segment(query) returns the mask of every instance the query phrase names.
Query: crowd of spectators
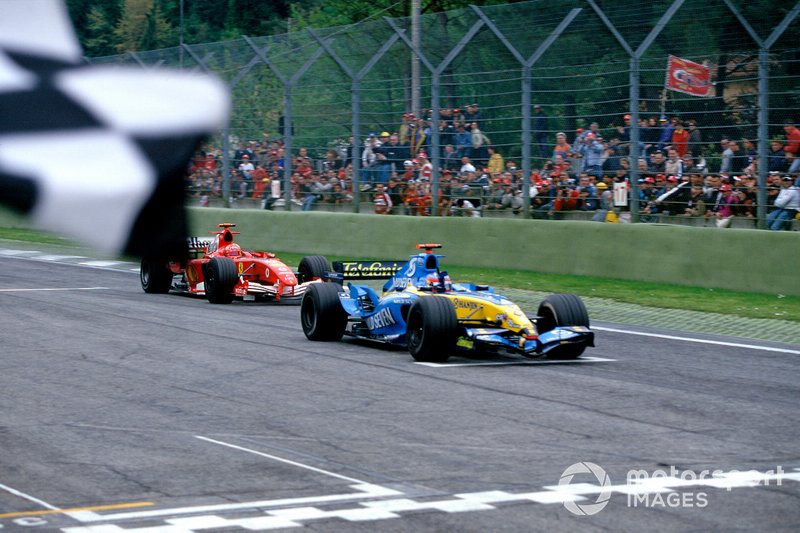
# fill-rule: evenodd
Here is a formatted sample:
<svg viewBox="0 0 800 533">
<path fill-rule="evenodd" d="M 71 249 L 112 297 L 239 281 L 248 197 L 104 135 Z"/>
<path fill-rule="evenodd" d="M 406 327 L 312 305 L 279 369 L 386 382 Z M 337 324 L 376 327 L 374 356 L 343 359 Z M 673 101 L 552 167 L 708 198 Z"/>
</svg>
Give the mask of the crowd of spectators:
<svg viewBox="0 0 800 533">
<path fill-rule="evenodd" d="M 719 168 L 709 170 L 705 150 L 717 148 L 704 140 L 697 122 L 676 117 L 641 117 L 637 188 L 630 187 L 631 116 L 623 114 L 620 124 L 602 130 L 598 122 L 569 133 L 549 131 L 549 118 L 541 105 L 535 105 L 532 117 L 533 168 L 530 175 L 531 216 L 542 219 L 560 218 L 565 212 L 584 211 L 594 221 L 615 222 L 637 201 L 642 221 L 658 221 L 662 215 L 710 220 L 720 227 L 729 227 L 734 217 L 756 219 L 758 159 L 755 144 L 749 139 L 722 138 L 718 142 Z M 432 125 L 428 115 L 419 118 L 409 113 L 402 116 L 396 132 L 370 133 L 364 140 L 360 158 L 353 162 L 352 140 L 336 140 L 320 159 L 314 159 L 303 146 L 291 158 L 291 200 L 303 210 L 353 203 L 353 165 L 360 167 L 360 199 L 371 200 L 377 214 L 431 215 L 435 201 L 438 214 L 477 217 L 505 210 L 517 216 L 523 212 L 523 172 L 514 161 L 506 160 L 483 129 L 487 123 L 477 103 L 461 109 L 441 109 L 438 127 L 441 150 L 437 198 L 432 193 L 433 166 L 429 156 Z M 282 141 L 265 137 L 259 141 L 240 142 L 231 159 L 231 200 L 235 203 L 253 199 L 269 210 L 285 201 L 281 188 L 287 158 Z M 800 215 L 800 131 L 792 122 L 784 126 L 785 138 L 771 141 L 767 185 L 768 224 L 771 229 L 786 229 L 790 220 Z M 221 195 L 221 151 L 206 146 L 195 156 L 186 187 L 202 206 Z"/>
</svg>

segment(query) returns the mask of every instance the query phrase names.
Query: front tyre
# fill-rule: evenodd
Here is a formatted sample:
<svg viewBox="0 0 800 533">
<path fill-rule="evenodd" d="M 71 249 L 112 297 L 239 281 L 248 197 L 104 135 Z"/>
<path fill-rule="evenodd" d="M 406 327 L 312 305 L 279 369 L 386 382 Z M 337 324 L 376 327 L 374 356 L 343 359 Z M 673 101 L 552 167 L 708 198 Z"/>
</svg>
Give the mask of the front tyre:
<svg viewBox="0 0 800 533">
<path fill-rule="evenodd" d="M 450 352 L 454 347 L 458 332 L 458 323 L 455 307 L 450 299 L 439 296 L 421 296 L 413 303 L 409 311 L 407 321 L 407 348 L 415 360 L 423 362 L 446 362 L 449 358 Z"/>
<path fill-rule="evenodd" d="M 590 327 L 588 311 L 579 296 L 572 294 L 556 294 L 548 296 L 540 305 L 537 314 L 540 318 L 537 322 L 537 329 L 541 334 L 557 327 L 574 326 Z M 548 352 L 548 358 L 564 360 L 575 359 L 579 357 L 585 349 L 586 345 L 582 344 L 565 344 Z"/>
<path fill-rule="evenodd" d="M 234 260 L 226 257 L 213 257 L 206 266 L 204 286 L 207 299 L 211 304 L 228 304 L 232 302 L 233 298 L 233 289 L 238 280 L 237 266 Z"/>
<path fill-rule="evenodd" d="M 342 306 L 338 295 L 339 291 L 339 285 L 332 283 L 316 283 L 310 285 L 301 302 L 301 322 L 304 333 L 309 340 L 316 341 L 336 341 L 342 338 L 347 324 L 348 316 Z"/>
<path fill-rule="evenodd" d="M 167 266 L 167 262 L 149 258 L 143 258 L 140 267 L 140 280 L 142 288 L 147 294 L 161 294 L 168 293 L 171 287 L 173 278 L 173 273 Z"/>
<path fill-rule="evenodd" d="M 301 283 L 313 281 L 315 279 L 322 279 L 326 272 L 330 272 L 330 266 L 325 256 L 307 256 L 303 257 L 298 267 L 298 282 Z"/>
</svg>

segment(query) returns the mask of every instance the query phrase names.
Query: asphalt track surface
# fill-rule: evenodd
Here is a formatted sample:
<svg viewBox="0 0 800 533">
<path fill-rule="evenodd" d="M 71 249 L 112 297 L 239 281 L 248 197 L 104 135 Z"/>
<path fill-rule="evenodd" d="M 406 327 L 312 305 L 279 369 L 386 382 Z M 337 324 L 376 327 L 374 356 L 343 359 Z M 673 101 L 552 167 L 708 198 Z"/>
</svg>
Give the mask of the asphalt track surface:
<svg viewBox="0 0 800 533">
<path fill-rule="evenodd" d="M 315 343 L 306 340 L 299 325 L 299 306 L 240 303 L 215 306 L 195 297 L 143 294 L 134 272 L 0 256 L 0 352 L 0 531 L 142 532 L 241 531 L 305 528 L 312 531 L 619 531 L 796 530 L 800 525 L 800 385 L 800 346 L 757 340 L 694 334 L 609 323 L 594 315 L 597 347 L 586 351 L 584 363 L 541 364 L 514 357 L 479 359 L 453 358 L 447 365 L 416 365 L 407 353 L 357 342 Z M 674 476 L 631 484 L 626 481 L 631 470 Z"/>
</svg>

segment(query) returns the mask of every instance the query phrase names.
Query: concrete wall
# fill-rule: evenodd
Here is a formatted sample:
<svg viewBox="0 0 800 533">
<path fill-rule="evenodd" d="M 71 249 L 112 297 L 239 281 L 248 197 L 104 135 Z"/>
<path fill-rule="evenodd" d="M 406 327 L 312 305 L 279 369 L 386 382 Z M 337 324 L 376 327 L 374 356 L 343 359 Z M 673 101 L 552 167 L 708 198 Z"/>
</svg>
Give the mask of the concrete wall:
<svg viewBox="0 0 800 533">
<path fill-rule="evenodd" d="M 448 264 L 510 268 L 524 270 L 605 277 L 757 292 L 800 295 L 800 235 L 796 232 L 778 232 L 640 224 L 607 224 L 584 222 L 499 219 L 437 218 L 313 212 L 304 213 L 202 208 L 192 208 L 189 213 L 194 235 L 208 234 L 220 222 L 234 222 L 242 232 L 244 243 L 251 247 L 290 252 L 376 259 L 402 259 L 415 252 L 414 245 L 423 242 L 442 243 Z"/>
</svg>

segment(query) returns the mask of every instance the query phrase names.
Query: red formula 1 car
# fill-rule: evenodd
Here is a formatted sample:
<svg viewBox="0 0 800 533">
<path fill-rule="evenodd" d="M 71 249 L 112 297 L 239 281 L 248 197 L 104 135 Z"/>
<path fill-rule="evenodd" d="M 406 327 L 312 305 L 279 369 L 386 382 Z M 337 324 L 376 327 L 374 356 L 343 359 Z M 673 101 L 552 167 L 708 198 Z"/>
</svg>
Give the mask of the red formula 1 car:
<svg viewBox="0 0 800 533">
<path fill-rule="evenodd" d="M 283 298 L 298 299 L 302 297 L 311 283 L 318 283 L 331 270 L 327 259 L 322 256 L 307 256 L 302 259 L 296 273 L 272 253 L 243 250 L 232 237 L 240 232 L 231 230 L 236 224 L 224 223 L 218 225 L 220 231 L 212 232 L 213 238 L 193 238 L 189 240 L 190 257 L 185 263 L 144 258 L 141 264 L 140 279 L 143 290 L 147 293 L 166 293 L 172 290 L 185 293 L 203 295 L 212 303 L 230 303 L 234 297 L 240 297 L 244 300 L 269 299 L 279 301 Z"/>
</svg>

